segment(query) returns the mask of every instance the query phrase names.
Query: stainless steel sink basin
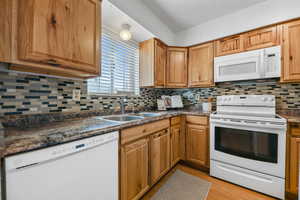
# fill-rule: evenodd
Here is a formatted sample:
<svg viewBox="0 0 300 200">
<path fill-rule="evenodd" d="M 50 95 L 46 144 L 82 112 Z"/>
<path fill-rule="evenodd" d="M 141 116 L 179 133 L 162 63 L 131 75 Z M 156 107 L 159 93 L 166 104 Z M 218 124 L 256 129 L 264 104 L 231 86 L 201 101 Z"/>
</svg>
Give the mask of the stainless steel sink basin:
<svg viewBox="0 0 300 200">
<path fill-rule="evenodd" d="M 140 113 L 138 114 L 144 117 L 156 117 L 161 115 L 161 113 L 156 113 L 146 112 L 144 113 Z"/>
<path fill-rule="evenodd" d="M 113 116 L 103 117 L 103 119 L 114 121 L 124 122 L 137 120 L 145 118 L 141 116 L 127 115 L 121 115 L 119 116 Z"/>
</svg>

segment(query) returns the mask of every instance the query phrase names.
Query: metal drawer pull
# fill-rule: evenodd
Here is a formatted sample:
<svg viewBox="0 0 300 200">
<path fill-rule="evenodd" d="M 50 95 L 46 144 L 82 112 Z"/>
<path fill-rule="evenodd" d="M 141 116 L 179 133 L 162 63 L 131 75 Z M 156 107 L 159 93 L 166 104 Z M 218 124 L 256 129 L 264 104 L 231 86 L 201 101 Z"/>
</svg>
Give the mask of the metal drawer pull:
<svg viewBox="0 0 300 200">
<path fill-rule="evenodd" d="M 50 59 L 46 61 L 47 64 L 55 66 L 60 66 L 60 64 L 58 64 L 56 60 L 52 59 Z"/>
</svg>

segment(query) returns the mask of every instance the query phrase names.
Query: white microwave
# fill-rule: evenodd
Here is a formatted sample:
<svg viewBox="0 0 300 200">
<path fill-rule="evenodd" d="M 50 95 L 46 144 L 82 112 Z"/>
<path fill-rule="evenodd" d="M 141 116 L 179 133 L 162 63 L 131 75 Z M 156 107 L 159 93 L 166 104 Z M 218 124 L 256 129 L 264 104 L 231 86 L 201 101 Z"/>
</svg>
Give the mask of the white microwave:
<svg viewBox="0 0 300 200">
<path fill-rule="evenodd" d="M 215 82 L 235 81 L 242 80 L 260 79 L 269 78 L 273 78 L 280 77 L 281 71 L 281 48 L 282 47 L 278 46 L 273 47 L 234 54 L 225 56 L 217 57 L 214 60 L 214 78 Z"/>
</svg>

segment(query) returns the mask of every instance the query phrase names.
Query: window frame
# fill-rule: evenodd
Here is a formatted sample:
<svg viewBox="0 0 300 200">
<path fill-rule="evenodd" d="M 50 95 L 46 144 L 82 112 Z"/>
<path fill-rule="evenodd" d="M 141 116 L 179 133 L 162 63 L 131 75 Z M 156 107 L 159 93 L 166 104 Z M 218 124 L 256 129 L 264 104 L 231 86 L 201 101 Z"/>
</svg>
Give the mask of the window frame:
<svg viewBox="0 0 300 200">
<path fill-rule="evenodd" d="M 137 74 L 137 78 L 133 80 L 136 84 L 138 86 L 134 87 L 134 93 L 130 92 L 126 92 L 112 93 L 113 89 L 114 88 L 109 88 L 111 89 L 111 93 L 101 93 L 89 91 L 89 80 L 101 77 L 101 76 L 93 78 L 87 80 L 87 93 L 89 96 L 102 97 L 129 97 L 136 98 L 141 96 L 140 93 L 140 84 L 139 60 L 139 43 L 136 41 L 132 39 L 129 41 L 122 41 L 117 33 L 108 27 L 104 26 L 102 28 L 102 34 L 107 34 L 108 35 L 113 39 L 118 40 L 133 47 L 136 47 L 137 51 L 137 61 L 136 59 L 137 67 L 135 73 Z M 103 55 L 102 50 L 102 44 L 101 47 L 101 55 Z M 101 36 L 101 44 L 102 42 L 102 35 Z M 102 58 L 101 61 L 102 62 Z M 102 67 L 102 63 L 101 64 Z"/>
</svg>

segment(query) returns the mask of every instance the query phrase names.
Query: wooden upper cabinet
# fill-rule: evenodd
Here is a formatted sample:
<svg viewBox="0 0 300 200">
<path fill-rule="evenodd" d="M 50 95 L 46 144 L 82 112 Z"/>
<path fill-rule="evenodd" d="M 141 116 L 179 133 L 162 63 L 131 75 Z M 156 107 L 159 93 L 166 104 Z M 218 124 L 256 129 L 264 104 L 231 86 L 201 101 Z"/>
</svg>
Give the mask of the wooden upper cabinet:
<svg viewBox="0 0 300 200">
<path fill-rule="evenodd" d="M 97 0 L 38 0 L 28 0 L 24 1 L 19 1 L 19 12 L 20 14 L 18 19 L 20 26 L 18 30 L 19 52 L 18 50 L 19 59 L 21 60 L 37 62 L 48 64 L 60 65 L 79 70 L 95 73 L 97 73 L 99 69 L 99 49 L 98 45 L 100 33 L 98 29 L 99 17 L 99 1 Z"/>
<path fill-rule="evenodd" d="M 144 42 L 139 43 L 139 69 L 140 77 L 139 75 L 140 83 L 140 87 L 153 87 L 155 86 L 154 77 L 154 46 L 155 44 L 154 39 L 149 39 L 151 40 L 142 41 Z"/>
<path fill-rule="evenodd" d="M 257 49 L 266 48 L 282 44 L 281 43 L 282 25 L 273 25 L 275 26 L 271 26 L 240 34 L 228 37 L 215 41 L 215 55 L 216 57 L 221 56 L 238 53 Z"/>
<path fill-rule="evenodd" d="M 167 51 L 167 47 L 164 43 L 154 38 L 140 43 L 140 87 L 164 87 L 165 85 L 165 73 L 166 67 Z"/>
<path fill-rule="evenodd" d="M 167 60 L 166 81 L 166 86 L 170 88 L 179 88 L 186 87 L 187 85 L 187 55 L 188 51 L 187 48 L 175 47 L 169 47 L 167 51 Z"/>
<path fill-rule="evenodd" d="M 10 24 L 6 31 L 11 31 L 10 43 L 5 47 L 0 47 L 10 51 L 10 55 L 0 59 L 4 62 L 8 62 L 17 65 L 27 66 L 22 68 L 27 71 L 57 75 L 68 74 L 80 77 L 85 77 L 99 75 L 100 71 L 100 57 L 101 1 L 97 0 L 28 0 L 24 1 L 20 0 L 2 0 L 1 11 L 5 10 L 10 13 L 11 17 L 2 20 L 6 20 Z M 0 33 L 0 37 L 5 36 L 5 33 Z"/>
<path fill-rule="evenodd" d="M 213 76 L 213 71 L 214 63 L 213 65 L 214 55 L 214 47 L 213 43 L 208 43 L 206 44 L 205 44 L 189 48 L 189 54 L 188 75 L 188 81 L 189 87 L 207 87 L 212 86 L 214 85 Z"/>
<path fill-rule="evenodd" d="M 206 126 L 197 125 L 193 124 L 187 124 L 186 143 L 186 156 L 187 154 L 186 160 L 191 162 L 200 166 L 209 167 L 209 156 L 208 135 L 208 131 Z"/>
<path fill-rule="evenodd" d="M 245 50 L 253 50 L 257 49 L 271 47 L 271 46 L 280 45 L 281 25 L 277 25 L 279 26 L 274 26 L 256 30 L 243 34 L 244 46 Z"/>
<path fill-rule="evenodd" d="M 283 25 L 283 48 L 282 52 L 283 60 L 282 75 L 281 80 L 284 82 L 299 82 L 300 80 L 300 20 L 297 20 Z"/>
<path fill-rule="evenodd" d="M 160 87 L 164 87 L 165 85 L 165 75 L 167 56 L 167 49 L 166 45 L 161 42 L 157 40 L 155 40 L 155 47 L 154 56 L 155 64 L 154 68 L 155 80 L 155 86 Z"/>
<path fill-rule="evenodd" d="M 228 37 L 215 41 L 215 56 L 222 56 L 230 54 L 238 53 L 242 51 L 243 51 L 244 47 L 243 46 L 243 40 L 241 35 L 236 35 L 234 36 Z"/>
<path fill-rule="evenodd" d="M 153 184 L 157 182 L 170 168 L 170 134 L 168 129 L 161 131 L 150 136 L 150 170 L 151 184 Z"/>
<path fill-rule="evenodd" d="M 149 172 L 148 174 L 149 166 L 148 168 L 149 162 L 149 139 L 141 139 L 133 143 L 123 146 L 121 150 L 121 200 L 137 200 L 147 191 L 150 186 L 149 181 Z"/>
</svg>

